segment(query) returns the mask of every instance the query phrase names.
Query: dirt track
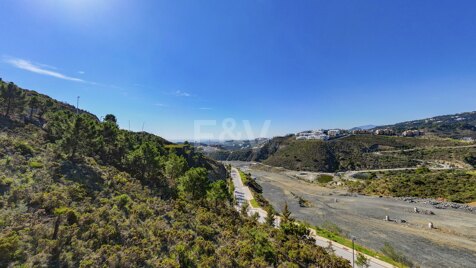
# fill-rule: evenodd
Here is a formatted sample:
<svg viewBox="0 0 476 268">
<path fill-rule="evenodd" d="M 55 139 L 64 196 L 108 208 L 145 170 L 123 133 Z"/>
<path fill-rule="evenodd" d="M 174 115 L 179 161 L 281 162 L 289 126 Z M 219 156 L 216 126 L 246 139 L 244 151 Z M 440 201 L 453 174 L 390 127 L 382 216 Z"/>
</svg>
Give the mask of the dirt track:
<svg viewBox="0 0 476 268">
<path fill-rule="evenodd" d="M 295 218 L 320 226 L 326 222 L 336 223 L 344 232 L 355 236 L 359 243 L 379 251 L 387 241 L 398 251 L 401 252 L 416 264 L 425 267 L 475 267 L 476 261 L 476 214 L 463 211 L 450 209 L 438 210 L 426 204 L 412 204 L 391 198 L 383 198 L 351 195 L 341 190 L 333 190 L 293 178 L 279 170 L 265 171 L 253 167 L 249 171 L 263 187 L 264 195 L 277 210 L 281 209 L 286 200 Z M 301 208 L 291 192 L 304 198 L 310 203 L 310 207 Z M 417 214 L 412 212 L 415 205 L 420 209 L 433 211 L 436 215 Z M 392 219 L 407 221 L 405 223 L 387 222 L 383 220 L 387 214 Z M 232 162 L 235 166 L 245 168 L 249 167 L 249 163 L 241 162 Z M 428 230 L 427 225 L 431 221 L 437 229 Z"/>
</svg>

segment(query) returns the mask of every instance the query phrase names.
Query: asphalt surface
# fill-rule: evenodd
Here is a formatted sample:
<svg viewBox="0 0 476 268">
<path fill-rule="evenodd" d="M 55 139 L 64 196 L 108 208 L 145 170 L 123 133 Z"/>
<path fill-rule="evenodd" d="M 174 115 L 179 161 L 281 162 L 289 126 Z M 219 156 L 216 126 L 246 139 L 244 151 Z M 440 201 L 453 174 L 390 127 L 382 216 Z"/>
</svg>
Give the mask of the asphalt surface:
<svg viewBox="0 0 476 268">
<path fill-rule="evenodd" d="M 243 185 L 243 184 L 238 171 L 236 168 L 232 168 L 231 175 L 235 189 L 234 192 L 235 198 L 237 201 L 237 209 L 241 211 L 241 208 L 245 202 L 249 205 L 248 211 L 248 215 L 251 216 L 257 213 L 259 214 L 258 222 L 264 223 L 267 215 L 266 211 L 260 208 L 253 208 L 250 201 L 254 198 L 249 187 Z"/>
</svg>

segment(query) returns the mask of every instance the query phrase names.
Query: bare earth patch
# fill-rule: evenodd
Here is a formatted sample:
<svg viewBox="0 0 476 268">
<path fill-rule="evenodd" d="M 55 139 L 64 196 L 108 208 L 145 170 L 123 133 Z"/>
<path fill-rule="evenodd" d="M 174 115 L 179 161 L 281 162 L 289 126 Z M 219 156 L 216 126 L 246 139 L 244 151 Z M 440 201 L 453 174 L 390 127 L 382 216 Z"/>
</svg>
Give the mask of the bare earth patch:
<svg viewBox="0 0 476 268">
<path fill-rule="evenodd" d="M 263 188 L 263 195 L 279 212 L 286 201 L 295 218 L 312 224 L 321 226 L 328 222 L 335 223 L 346 234 L 355 236 L 360 243 L 375 250 L 381 250 L 385 242 L 389 243 L 398 251 L 404 254 L 414 263 L 423 267 L 473 267 L 476 259 L 476 213 L 451 208 L 445 209 L 436 209 L 429 204 L 423 203 L 411 203 L 395 198 L 385 198 L 373 197 L 351 194 L 343 190 L 331 189 L 296 178 L 284 170 L 273 168 L 256 168 L 248 163 L 240 162 L 234 162 L 234 166 L 249 167 L 249 171 Z M 310 205 L 306 207 L 301 207 L 294 195 L 302 196 Z M 434 215 L 413 212 L 415 207 L 422 211 L 433 211 Z M 433 222 L 435 229 L 428 229 L 428 222 Z M 384 221 L 385 216 L 389 216 L 391 221 Z"/>
</svg>

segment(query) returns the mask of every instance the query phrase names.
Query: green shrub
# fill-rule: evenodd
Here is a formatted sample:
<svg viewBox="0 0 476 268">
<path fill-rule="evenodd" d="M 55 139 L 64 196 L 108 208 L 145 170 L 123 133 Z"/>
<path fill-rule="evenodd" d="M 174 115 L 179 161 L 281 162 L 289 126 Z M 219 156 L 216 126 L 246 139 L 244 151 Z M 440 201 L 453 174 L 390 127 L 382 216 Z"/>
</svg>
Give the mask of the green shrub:
<svg viewBox="0 0 476 268">
<path fill-rule="evenodd" d="M 0 236 L 0 267 L 6 267 L 12 262 L 18 259 L 21 255 L 21 251 L 19 250 L 20 242 L 20 237 L 16 232 L 12 232 L 4 236 Z"/>
<path fill-rule="evenodd" d="M 74 209 L 67 207 L 62 207 L 54 209 L 54 213 L 56 215 L 63 215 L 65 216 L 67 221 L 69 224 L 73 224 L 77 222 L 80 216 L 78 212 L 77 213 Z"/>
<path fill-rule="evenodd" d="M 359 252 L 357 255 L 357 260 L 356 258 L 355 264 L 359 267 L 366 268 L 370 266 L 370 261 L 366 256 Z"/>
<path fill-rule="evenodd" d="M 380 178 L 372 180 L 367 180 L 357 184 L 359 182 L 347 182 L 346 184 L 350 190 L 366 194 L 383 195 L 387 195 L 399 197 L 406 196 L 410 196 L 426 198 L 443 198 L 453 202 L 464 203 L 476 201 L 476 175 L 471 172 L 460 170 L 438 170 L 432 171 L 425 168 L 418 172 L 413 170 L 401 171 L 391 171 L 383 173 Z"/>
<path fill-rule="evenodd" d="M 29 162 L 29 166 L 32 168 L 42 168 L 43 166 L 44 165 L 40 162 L 36 161 L 34 161 L 33 160 Z"/>
<path fill-rule="evenodd" d="M 19 142 L 15 144 L 15 149 L 19 151 L 22 155 L 33 155 L 34 151 L 33 147 L 28 144 L 24 142 Z"/>
<path fill-rule="evenodd" d="M 418 167 L 415 171 L 416 174 L 423 174 L 431 172 L 429 171 L 431 170 L 427 167 L 423 166 L 422 167 Z"/>
<path fill-rule="evenodd" d="M 114 197 L 114 200 L 116 203 L 120 208 L 124 208 L 132 201 L 130 197 L 126 194 L 124 194 Z"/>
<path fill-rule="evenodd" d="M 464 161 L 466 162 L 475 168 L 476 168 L 476 153 L 474 154 L 472 154 L 465 156 Z"/>
<path fill-rule="evenodd" d="M 323 174 L 316 176 L 316 180 L 320 183 L 327 183 L 333 180 L 333 176 L 324 174 Z"/>
<path fill-rule="evenodd" d="M 11 185 L 12 183 L 13 185 L 13 179 L 8 177 L 3 176 L 1 177 L 0 178 L 0 187 L 6 187 Z"/>
<path fill-rule="evenodd" d="M 375 173 L 365 172 L 360 172 L 362 173 L 357 173 L 352 176 L 354 178 L 364 180 L 372 179 L 376 177 L 376 174 Z"/>
</svg>

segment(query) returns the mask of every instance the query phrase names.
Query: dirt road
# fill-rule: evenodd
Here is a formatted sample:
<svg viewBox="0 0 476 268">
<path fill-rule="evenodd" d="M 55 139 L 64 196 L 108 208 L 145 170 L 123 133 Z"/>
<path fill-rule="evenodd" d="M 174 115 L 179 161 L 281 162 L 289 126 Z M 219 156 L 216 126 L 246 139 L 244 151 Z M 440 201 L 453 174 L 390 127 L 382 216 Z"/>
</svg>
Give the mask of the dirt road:
<svg viewBox="0 0 476 268">
<path fill-rule="evenodd" d="M 336 224 L 345 233 L 355 236 L 359 243 L 376 250 L 380 250 L 386 242 L 409 258 L 414 263 L 423 267 L 475 267 L 476 259 L 476 214 L 454 209 L 437 210 L 426 204 L 412 204 L 391 198 L 384 198 L 350 195 L 344 191 L 325 188 L 314 184 L 299 180 L 278 171 L 265 171 L 255 168 L 244 162 L 232 162 L 233 165 L 246 169 L 254 176 L 263 188 L 265 197 L 279 211 L 283 206 L 284 202 L 288 202 L 289 207 L 296 218 L 314 225 L 322 225 L 328 222 Z M 300 207 L 296 199 L 291 192 L 309 201 L 310 207 Z M 436 215 L 417 214 L 412 212 L 415 206 L 422 210 L 432 210 Z M 428 222 L 433 222 L 436 229 L 428 229 Z M 392 221 L 384 221 L 385 216 L 389 216 Z"/>
</svg>

